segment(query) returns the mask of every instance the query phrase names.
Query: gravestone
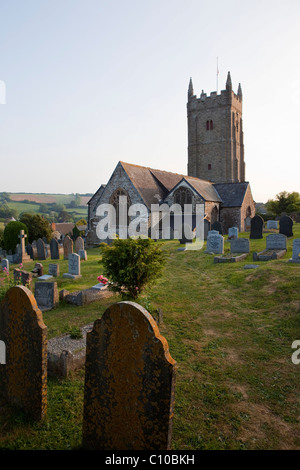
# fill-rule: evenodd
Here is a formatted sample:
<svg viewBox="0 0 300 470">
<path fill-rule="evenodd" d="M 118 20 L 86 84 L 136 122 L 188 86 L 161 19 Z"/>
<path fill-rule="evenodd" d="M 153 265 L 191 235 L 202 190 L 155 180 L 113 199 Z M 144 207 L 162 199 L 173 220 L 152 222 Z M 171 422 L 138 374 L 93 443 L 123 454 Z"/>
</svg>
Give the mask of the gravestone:
<svg viewBox="0 0 300 470">
<path fill-rule="evenodd" d="M 20 256 L 19 261 L 21 263 L 25 262 L 30 261 L 30 257 L 27 253 L 25 247 L 25 240 L 27 237 L 27 236 L 24 231 L 25 230 L 20 230 L 20 235 L 19 233 L 18 237 L 20 240 L 19 248 L 18 252 Z"/>
<path fill-rule="evenodd" d="M 33 268 L 31 272 L 32 272 L 34 277 L 38 277 L 43 276 L 43 264 L 39 263 L 36 263 L 34 268 Z"/>
<path fill-rule="evenodd" d="M 38 306 L 42 312 L 50 310 L 58 306 L 59 302 L 59 297 L 58 290 L 56 282 L 51 282 L 37 281 L 35 284 L 35 296 Z"/>
<path fill-rule="evenodd" d="M 286 250 L 287 246 L 287 243 L 286 236 L 282 234 L 271 234 L 266 237 L 266 249 L 269 250 Z"/>
<path fill-rule="evenodd" d="M 27 272 L 18 268 L 15 268 L 13 272 L 14 280 L 16 282 L 18 282 L 27 287 L 30 289 L 31 289 L 32 285 L 32 278 L 33 276 L 31 272 Z"/>
<path fill-rule="evenodd" d="M 267 223 L 267 229 L 278 229 L 278 221 L 276 220 L 268 220 Z"/>
<path fill-rule="evenodd" d="M 293 222 L 292 218 L 286 215 L 282 215 L 284 216 L 280 217 L 279 224 L 279 233 L 287 236 L 288 237 L 292 237 L 293 235 Z"/>
<path fill-rule="evenodd" d="M 59 259 L 59 248 L 58 241 L 54 238 L 52 238 L 50 242 L 50 247 L 51 259 L 55 259 L 53 260 Z"/>
<path fill-rule="evenodd" d="M 5 258 L 1 260 L 1 266 L 3 271 L 5 271 L 5 269 L 8 273 L 9 271 L 9 260 L 6 258 Z"/>
<path fill-rule="evenodd" d="M 181 229 L 181 237 L 179 240 L 180 244 L 192 243 L 193 239 L 193 234 L 192 227 L 188 224 L 182 224 Z"/>
<path fill-rule="evenodd" d="M 174 404 L 176 363 L 170 355 L 166 339 L 160 335 L 157 325 L 151 315 L 138 304 L 131 302 L 121 302 L 112 305 L 105 311 L 101 319 L 95 321 L 92 331 L 87 334 L 84 397 L 83 430 L 83 449 L 110 450 L 169 450 L 171 446 L 172 423 Z"/>
<path fill-rule="evenodd" d="M 253 261 L 267 261 L 271 260 L 278 259 L 284 256 L 287 250 L 286 247 L 287 245 L 286 236 L 282 234 L 271 234 L 266 237 L 266 249 L 263 251 L 258 253 L 256 252 L 253 253 Z"/>
<path fill-rule="evenodd" d="M 251 220 L 250 239 L 259 239 L 263 238 L 263 233 L 264 221 L 262 217 L 258 215 L 255 215 Z"/>
<path fill-rule="evenodd" d="M 213 231 L 215 230 L 219 232 L 219 234 L 223 235 L 223 231 L 221 222 L 217 221 L 215 221 L 211 226 L 211 230 Z"/>
<path fill-rule="evenodd" d="M 67 235 L 64 239 L 63 243 L 64 255 L 64 259 L 68 259 L 69 255 L 73 253 L 73 242 L 71 238 Z"/>
<path fill-rule="evenodd" d="M 41 420 L 46 417 L 47 409 L 47 329 L 44 324 L 42 314 L 38 307 L 35 299 L 30 290 L 23 286 L 15 286 L 8 290 L 1 306 L 0 317 L 0 339 L 6 346 L 6 365 L 0 367 L 0 375 L 1 391 L 10 403 L 19 407 L 30 417 L 36 420 Z"/>
<path fill-rule="evenodd" d="M 37 259 L 42 260 L 46 260 L 47 254 L 46 255 L 46 250 L 44 241 L 40 238 L 39 238 L 36 243 L 37 251 Z"/>
<path fill-rule="evenodd" d="M 59 275 L 60 270 L 59 268 L 59 264 L 50 263 L 48 269 L 49 276 L 50 275 L 56 277 L 60 276 Z"/>
<path fill-rule="evenodd" d="M 208 253 L 223 254 L 224 252 L 224 237 L 221 235 L 212 234 L 207 237 L 207 243 L 206 252 Z"/>
<path fill-rule="evenodd" d="M 230 242 L 231 246 L 231 253 L 249 253 L 250 251 L 250 244 L 249 239 L 243 238 L 237 238 L 239 239 L 235 239 Z"/>
<path fill-rule="evenodd" d="M 293 240 L 293 245 L 292 258 L 289 259 L 289 262 L 298 263 L 300 263 L 300 238 Z"/>
<path fill-rule="evenodd" d="M 80 259 L 86 261 L 87 259 L 87 251 L 85 250 L 80 250 L 79 249 L 78 254 L 80 257 Z"/>
<path fill-rule="evenodd" d="M 80 256 L 76 253 L 70 253 L 68 259 L 68 273 L 64 273 L 63 276 L 64 277 L 71 278 L 75 279 L 81 277 L 80 270 Z"/>
<path fill-rule="evenodd" d="M 75 241 L 75 251 L 78 255 L 79 254 L 79 250 L 84 250 L 84 241 L 82 237 L 80 236 L 78 236 Z"/>
<path fill-rule="evenodd" d="M 237 239 L 238 237 L 238 228 L 236 227 L 232 227 L 228 229 L 228 239 L 233 240 L 233 239 Z"/>
</svg>

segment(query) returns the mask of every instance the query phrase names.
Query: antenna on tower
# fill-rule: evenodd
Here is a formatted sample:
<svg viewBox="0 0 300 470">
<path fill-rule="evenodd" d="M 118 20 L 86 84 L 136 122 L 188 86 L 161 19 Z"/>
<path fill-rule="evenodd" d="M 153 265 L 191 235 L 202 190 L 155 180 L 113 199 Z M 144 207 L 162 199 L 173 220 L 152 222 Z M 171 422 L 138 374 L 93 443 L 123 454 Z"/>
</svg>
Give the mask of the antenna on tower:
<svg viewBox="0 0 300 470">
<path fill-rule="evenodd" d="M 217 58 L 217 65 L 216 80 L 216 90 L 218 94 L 218 77 L 219 73 L 218 62 L 218 56 Z"/>
</svg>

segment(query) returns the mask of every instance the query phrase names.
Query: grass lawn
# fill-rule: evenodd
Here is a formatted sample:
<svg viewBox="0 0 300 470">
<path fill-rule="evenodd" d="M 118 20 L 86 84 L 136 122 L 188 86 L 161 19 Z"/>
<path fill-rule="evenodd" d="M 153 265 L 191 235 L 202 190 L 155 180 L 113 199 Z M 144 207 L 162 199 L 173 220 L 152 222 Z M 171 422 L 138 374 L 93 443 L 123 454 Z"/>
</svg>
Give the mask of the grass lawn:
<svg viewBox="0 0 300 470">
<path fill-rule="evenodd" d="M 161 334 L 168 340 L 171 355 L 178 363 L 172 445 L 173 450 L 220 449 L 300 449 L 300 393 L 299 380 L 300 366 L 292 363 L 291 356 L 294 351 L 291 347 L 294 340 L 300 340 L 300 265 L 288 263 L 292 250 L 292 239 L 288 239 L 288 252 L 283 259 L 257 263 L 259 268 L 252 270 L 243 269 L 244 265 L 252 262 L 252 251 L 261 251 L 265 246 L 266 232 L 263 240 L 250 240 L 251 254 L 243 262 L 214 264 L 212 255 L 204 253 L 205 247 L 200 251 L 178 252 L 179 243 L 175 241 L 164 242 L 163 247 L 169 254 L 166 270 L 160 281 L 141 298 L 141 303 L 152 311 L 161 307 L 164 322 L 159 326 Z M 81 441 L 84 369 L 65 379 L 48 378 L 48 414 L 45 423 L 29 423 L 20 412 L 0 403 L 0 449 L 79 449 Z M 44 321 L 48 328 L 48 338 L 70 330 L 73 326 L 82 326 L 100 317 L 109 304 L 120 299 L 115 296 L 102 302 L 83 307 L 62 304 L 58 309 L 43 314 Z M 72 283 L 69 279 L 58 278 L 58 287 L 73 291 L 97 284 L 97 276 L 103 273 L 98 249 L 88 250 L 88 261 L 81 264 L 82 279 Z M 60 260 L 60 273 L 67 272 L 67 261 Z M 294 226 L 294 238 L 300 238 L 300 223 Z M 45 274 L 51 260 L 43 261 Z M 30 270 L 36 263 L 30 262 L 23 267 Z M 225 249 L 229 251 L 229 243 L 225 243 Z M 249 237 L 248 233 L 239 237 Z"/>
</svg>

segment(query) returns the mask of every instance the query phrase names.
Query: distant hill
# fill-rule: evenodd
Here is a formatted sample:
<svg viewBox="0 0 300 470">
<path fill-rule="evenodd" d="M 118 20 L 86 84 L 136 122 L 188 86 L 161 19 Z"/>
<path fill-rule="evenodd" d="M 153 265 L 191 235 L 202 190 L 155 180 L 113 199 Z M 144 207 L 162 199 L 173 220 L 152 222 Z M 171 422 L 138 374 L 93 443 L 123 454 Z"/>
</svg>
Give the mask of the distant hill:
<svg viewBox="0 0 300 470">
<path fill-rule="evenodd" d="M 29 201 L 39 203 L 51 203 L 68 204 L 74 199 L 75 195 L 73 194 L 56 194 L 34 193 L 8 193 L 10 197 L 11 201 L 20 202 Z M 80 204 L 81 206 L 85 206 L 93 194 L 85 194 L 80 196 L 81 199 Z"/>
</svg>

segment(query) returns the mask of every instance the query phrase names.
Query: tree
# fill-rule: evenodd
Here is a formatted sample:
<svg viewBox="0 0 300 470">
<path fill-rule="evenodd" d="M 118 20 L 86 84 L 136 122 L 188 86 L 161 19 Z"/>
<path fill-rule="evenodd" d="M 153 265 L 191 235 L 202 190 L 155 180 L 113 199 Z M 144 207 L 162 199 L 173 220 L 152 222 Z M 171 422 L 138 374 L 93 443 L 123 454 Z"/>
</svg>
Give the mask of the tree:
<svg viewBox="0 0 300 470">
<path fill-rule="evenodd" d="M 123 298 L 129 298 L 136 299 L 141 293 L 147 285 L 151 285 L 161 276 L 166 260 L 166 255 L 161 249 L 159 244 L 151 239 L 134 238 L 122 239 L 116 238 L 111 245 L 101 244 L 102 261 L 104 268 L 104 273 L 109 280 L 109 289 L 122 295 Z"/>
<path fill-rule="evenodd" d="M 276 198 L 273 200 L 268 200 L 266 204 L 267 211 L 275 215 L 280 215 L 284 212 L 288 214 L 295 212 L 300 212 L 300 194 L 297 192 L 291 192 L 283 191 L 276 195 Z"/>
<path fill-rule="evenodd" d="M 30 244 L 34 240 L 45 237 L 49 242 L 51 238 L 52 231 L 51 227 L 47 219 L 43 218 L 40 214 L 35 214 L 23 213 L 19 221 L 22 222 L 27 226 L 28 230 L 28 240 Z"/>
<path fill-rule="evenodd" d="M 19 236 L 21 230 L 25 230 L 24 231 L 28 236 L 28 228 L 24 223 L 17 221 L 10 221 L 6 226 L 4 230 L 3 237 L 3 246 L 6 251 L 12 250 L 12 252 L 14 252 L 18 243 L 20 243 L 20 239 L 18 238 L 18 234 Z M 26 244 L 26 240 L 25 238 L 25 242 Z"/>
</svg>

